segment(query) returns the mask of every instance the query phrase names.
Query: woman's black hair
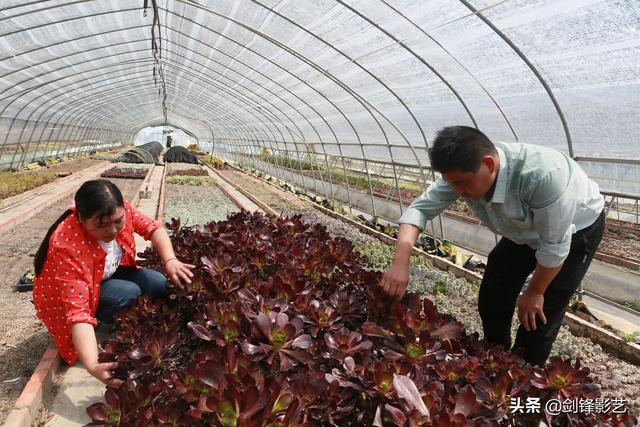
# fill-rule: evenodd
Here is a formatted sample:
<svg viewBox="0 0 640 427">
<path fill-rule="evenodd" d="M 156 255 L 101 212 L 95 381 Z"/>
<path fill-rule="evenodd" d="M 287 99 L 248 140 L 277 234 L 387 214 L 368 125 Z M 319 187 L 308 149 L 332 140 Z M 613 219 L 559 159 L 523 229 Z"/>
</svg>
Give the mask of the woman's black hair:
<svg viewBox="0 0 640 427">
<path fill-rule="evenodd" d="M 117 186 L 110 181 L 103 179 L 85 181 L 76 193 L 74 198 L 76 211 L 79 218 L 84 219 L 90 218 L 97 214 L 99 218 L 110 217 L 115 211 L 117 207 L 124 207 L 124 201 L 121 193 Z M 43 268 L 47 255 L 49 247 L 49 240 L 51 236 L 56 229 L 67 217 L 73 213 L 72 209 L 67 209 L 54 223 L 49 229 L 38 250 L 35 255 L 34 262 L 35 274 L 39 275 Z"/>
</svg>

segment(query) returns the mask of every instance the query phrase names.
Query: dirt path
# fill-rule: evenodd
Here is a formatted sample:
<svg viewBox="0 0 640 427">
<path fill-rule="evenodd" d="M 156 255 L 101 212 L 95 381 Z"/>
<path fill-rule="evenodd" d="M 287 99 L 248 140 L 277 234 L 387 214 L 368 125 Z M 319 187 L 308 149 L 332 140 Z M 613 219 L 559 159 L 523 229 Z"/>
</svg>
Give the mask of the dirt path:
<svg viewBox="0 0 640 427">
<path fill-rule="evenodd" d="M 230 169 L 220 171 L 229 179 L 233 182 L 238 184 L 249 191 L 255 196 L 278 212 L 289 216 L 297 214 L 304 214 L 304 220 L 310 223 L 320 223 L 326 226 L 331 235 L 344 237 L 355 243 L 370 243 L 378 241 L 370 236 L 363 233 L 341 221 L 324 214 L 313 208 L 310 204 L 299 199 L 296 195 L 286 192 L 255 178 L 243 173 Z"/>
</svg>

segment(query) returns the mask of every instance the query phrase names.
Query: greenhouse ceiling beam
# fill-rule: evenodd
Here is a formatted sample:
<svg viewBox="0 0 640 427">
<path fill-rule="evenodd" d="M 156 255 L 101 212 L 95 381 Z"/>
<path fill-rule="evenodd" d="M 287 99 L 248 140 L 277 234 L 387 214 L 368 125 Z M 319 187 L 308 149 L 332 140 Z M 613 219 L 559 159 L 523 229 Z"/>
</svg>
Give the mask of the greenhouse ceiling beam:
<svg viewBox="0 0 640 427">
<path fill-rule="evenodd" d="M 78 115 L 82 114 L 82 113 L 81 109 L 76 115 Z M 73 126 L 67 125 L 66 125 L 67 128 L 71 128 Z M 100 115 L 100 119 L 101 117 L 104 121 L 104 116 L 102 115 Z M 63 128 L 66 126 L 61 126 L 60 129 L 60 130 Z M 56 127 L 57 127 L 57 123 L 53 126 Z M 52 130 L 49 135 L 50 137 L 52 133 Z M 60 131 L 58 132 L 58 136 L 60 135 Z M 200 105 L 197 105 L 194 107 L 198 107 Z M 272 136 L 275 138 L 275 137 L 273 134 Z M 41 135 L 42 137 L 42 134 Z"/>
<path fill-rule="evenodd" d="M 380 114 L 393 126 L 405 140 L 409 146 L 411 146 L 410 142 L 408 140 L 391 121 L 385 116 L 379 112 L 378 113 Z M 209 31 L 212 31 L 205 26 L 204 26 L 192 20 L 189 20 L 193 23 Z M 239 43 L 235 42 L 235 40 L 230 39 L 224 35 L 223 35 L 219 33 L 215 33 L 220 36 L 224 37 L 239 45 L 241 45 Z M 278 64 L 276 64 L 277 66 L 290 74 L 286 69 Z M 374 117 L 371 112 L 369 112 L 372 116 L 373 120 L 377 122 L 377 118 Z M 353 97 L 357 99 L 356 100 L 362 104 L 362 100 L 355 97 Z M 384 131 L 378 122 L 378 126 L 384 134 Z M 174 14 L 175 13 L 165 10 L 165 12 Z M 303 81 L 296 76 L 295 76 L 296 79 L 301 81 Z M 341 115 L 345 116 L 344 115 L 344 112 L 340 111 Z M 366 110 L 370 110 L 366 107 L 368 106 L 362 105 L 364 106 Z M 355 130 L 355 129 L 350 122 L 350 126 Z M 417 154 L 415 158 L 419 161 L 417 157 Z M 87 16 L 82 17 L 87 19 Z M 261 54 L 258 54 L 259 55 L 264 58 Z M 257 54 L 257 53 L 250 49 L 253 52 Z M 347 90 L 344 86 L 343 89 Z M 318 91 L 314 89 L 314 91 L 318 92 Z M 91 16 L 96 16 L 94 15 L 88 15 Z M 271 62 L 275 63 L 276 62 L 270 61 Z M 363 158 L 364 156 L 364 151 L 363 153 Z M 353 93 L 352 96 L 354 96 Z M 359 136 L 358 139 L 360 139 Z"/>
<path fill-rule="evenodd" d="M 269 90 L 270 93 L 275 96 L 279 99 L 287 104 L 292 109 L 300 114 L 301 117 L 308 122 L 308 123 L 314 130 L 320 141 L 323 141 L 319 133 L 313 124 L 307 119 L 306 115 L 302 114 L 298 109 Z M 66 66 L 55 70 L 50 70 L 50 72 L 59 72 L 66 68 L 71 68 L 84 63 L 102 59 L 107 58 L 111 58 L 115 55 L 111 54 L 110 55 L 101 57 L 93 58 L 90 60 L 72 64 Z M 122 45 L 124 43 L 116 43 L 111 45 L 90 49 L 90 51 L 101 49 Z M 238 83 L 238 82 L 226 76 L 223 76 L 238 85 L 243 87 L 245 86 Z M 198 52 L 188 48 L 186 49 L 198 55 L 205 56 Z M 146 52 L 146 49 L 142 50 L 136 51 L 128 51 L 124 53 L 131 53 L 133 54 L 140 51 Z M 196 63 L 199 65 L 209 70 L 216 71 L 200 63 Z M 56 61 L 65 57 L 60 57 L 52 59 L 45 62 Z M 256 82 L 251 79 L 247 79 L 259 87 L 261 86 Z M 174 54 L 188 60 L 185 56 L 174 53 Z M 290 118 L 289 117 L 289 121 L 295 125 L 295 121 Z M 301 138 L 304 138 L 300 129 L 298 129 Z M 237 74 L 241 74 L 234 69 L 228 67 Z M 19 85 L 27 81 L 28 79 L 18 83 L 15 85 Z M 67 56 L 77 55 L 78 51 L 74 53 Z M 33 78 L 38 78 L 43 74 L 32 77 Z M 222 66 L 224 66 L 216 61 L 212 61 Z M 271 81 L 278 84 L 271 79 L 265 76 L 267 78 Z M 253 91 L 248 90 L 249 94 Z M 134 43 L 139 41 L 135 40 Z M 308 104 L 306 105 L 313 108 Z M 145 42 L 146 40 L 140 40 Z M 297 97 L 294 93 L 293 95 Z M 316 113 L 321 117 L 317 112 Z M 67 63 L 70 61 L 66 61 Z"/>
<path fill-rule="evenodd" d="M 121 98 L 124 92 L 123 88 L 114 88 L 109 90 L 106 92 L 101 92 L 92 96 L 88 101 L 90 101 L 93 99 L 101 99 L 108 100 L 107 104 L 109 104 L 114 97 L 104 95 L 113 93 L 116 98 Z M 146 83 L 139 83 L 134 86 L 130 85 L 127 89 L 129 91 L 125 93 L 128 94 L 135 95 L 137 90 L 138 92 L 140 89 L 147 90 L 152 90 L 144 85 Z M 217 107 L 209 109 L 216 112 L 218 116 L 224 116 L 224 112 L 227 111 Z M 115 111 L 119 111 L 118 109 L 114 109 L 112 106 L 103 107 L 103 110 L 98 113 L 102 116 L 104 116 L 104 111 L 114 110 Z M 191 98 L 184 98 L 188 100 L 189 104 L 194 105 L 203 105 L 196 102 L 198 100 L 191 100 Z M 83 105 L 78 105 L 77 100 L 75 105 L 72 106 L 86 113 L 87 110 L 83 110 Z M 284 136 L 276 126 L 273 128 L 277 128 L 283 139 L 287 139 Z M 271 130 L 268 131 L 272 134 L 272 138 L 276 139 Z M 254 115 L 257 121 L 261 119 Z M 86 98 L 80 101 L 86 101 Z M 238 121 L 245 122 L 239 119 L 238 119 Z M 207 114 L 211 114 L 210 110 Z M 203 107 L 207 107 L 204 104 Z M 250 121 L 245 123 L 251 123 Z M 267 129 L 271 129 L 269 126 Z M 133 91 L 131 89 L 133 86 Z"/>
<path fill-rule="evenodd" d="M 126 75 L 128 76 L 123 76 L 124 79 L 129 80 L 130 80 L 130 74 Z M 68 95 L 68 93 L 64 93 L 66 94 L 57 95 L 59 96 Z M 80 90 L 84 87 L 79 87 L 81 88 L 76 88 L 76 90 Z M 86 95 L 85 98 L 82 100 L 81 101 L 86 101 Z M 90 83 L 85 86 L 91 86 L 91 84 Z M 110 86 L 109 84 L 105 84 L 105 86 Z M 71 101 L 73 102 L 77 101 L 80 102 L 80 101 L 76 100 L 75 101 Z M 123 70 L 117 70 L 119 72 Z M 51 101 L 52 99 L 48 100 Z M 39 118 L 38 122 L 40 120 Z M 99 94 L 98 96 L 100 96 Z M 55 116 L 55 113 L 54 114 Z"/>
<path fill-rule="evenodd" d="M 361 140 L 357 130 L 343 111 L 332 101 L 325 95 L 294 74 L 273 61 L 254 50 L 250 49 L 252 53 L 273 64 L 299 81 L 311 89 L 334 107 L 345 120 L 356 136 L 357 140 Z M 298 99 L 302 101 L 317 114 L 327 125 L 337 142 L 337 137 L 332 127 L 324 117 L 324 115 L 320 114 L 314 107 L 304 101 L 294 93 L 275 81 L 274 82 L 284 90 L 288 92 Z M 121 31 L 119 29 L 115 30 L 79 37 L 50 45 L 49 46 L 59 45 L 101 35 L 108 34 Z M 218 52 L 229 57 L 232 61 L 240 63 L 251 69 L 249 65 L 229 55 L 221 50 L 213 48 Z M 103 48 L 104 46 L 79 52 L 77 51 L 63 57 L 74 56 L 78 54 Z M 26 54 L 46 48 L 45 46 L 27 51 L 23 52 L 18 55 Z M 203 45 L 201 41 L 185 34 L 181 35 Z M 38 65 L 55 60 L 61 59 L 62 57 L 56 57 L 39 63 Z M 273 82 L 273 80 L 258 70 L 253 70 Z M 129 29 L 136 28 L 146 28 L 146 25 L 137 27 L 129 27 Z M 238 44 L 235 40 L 227 38 L 231 42 Z M 339 152 L 342 154 L 342 148 L 338 145 Z M 217 34 L 226 38 L 227 37 L 217 32 Z M 11 72 L 4 76 L 15 73 Z M 167 26 L 166 30 L 171 30 Z M 364 151 L 362 153 L 364 158 Z M 146 38 L 143 40 L 146 42 Z"/>
<path fill-rule="evenodd" d="M 475 128 L 478 128 L 478 124 L 473 114 L 467 104 L 459 93 L 447 79 L 432 66 L 426 60 L 407 45 L 388 31 L 382 27 L 356 9 L 347 4 L 342 0 L 336 0 L 336 2 L 359 17 L 394 41 L 398 45 L 419 61 L 437 77 L 447 87 L 462 106 Z M 403 104 L 418 126 L 426 146 L 428 148 L 427 138 L 419 122 L 411 110 L 401 98 L 398 98 L 399 102 Z M 351 62 L 358 65 L 356 58 L 349 58 Z M 360 67 L 364 69 L 361 65 Z"/>
<path fill-rule="evenodd" d="M 82 102 L 88 102 L 92 100 L 93 99 L 87 99 L 86 95 L 86 91 L 83 95 L 85 97 L 80 100 Z M 67 92 L 62 93 L 56 97 L 58 97 L 63 96 L 68 97 L 69 93 L 68 90 Z M 122 72 L 122 69 L 117 69 L 119 70 L 115 70 L 114 72 Z M 103 85 L 109 85 L 112 83 L 108 82 Z M 88 84 L 84 86 L 91 86 L 91 83 L 88 83 Z M 83 87 L 79 88 L 74 89 L 74 90 L 78 90 L 82 88 Z M 103 70 L 104 68 L 105 67 L 101 67 L 100 70 Z M 100 77 L 104 77 L 102 76 L 97 76 Z M 80 73 L 78 74 L 82 74 L 84 73 Z M 65 100 L 67 99 L 63 99 L 63 101 Z M 44 95 L 48 95 L 48 92 L 47 94 Z M 128 75 L 129 77 L 131 76 L 129 75 Z M 51 92 L 50 90 L 49 94 Z"/>
<path fill-rule="evenodd" d="M 466 0 L 458 0 L 476 16 L 499 36 L 504 40 L 507 44 L 522 60 L 536 77 L 543 87 L 552 102 L 561 121 L 564 130 L 570 157 L 574 158 L 574 152 L 571 134 L 563 112 L 553 92 L 538 70 L 522 51 L 518 47 L 504 32 L 499 29 L 487 18 L 471 4 Z"/>
<path fill-rule="evenodd" d="M 574 158 L 575 161 L 602 163 L 620 164 L 635 165 L 640 165 L 640 159 L 630 159 L 610 158 L 606 158 L 584 157 L 579 156 Z"/>
<path fill-rule="evenodd" d="M 306 56 L 251 26 L 243 23 L 233 18 L 210 10 L 205 8 L 178 0 L 192 7 L 197 7 L 221 18 L 226 19 L 235 24 L 266 40 L 296 57 L 318 71 L 345 90 L 364 107 L 368 110 L 375 110 L 405 141 L 412 151 L 417 162 L 421 163 L 415 151 L 412 144 L 406 136 L 389 118 L 370 103 L 356 91 L 344 83 L 338 78 L 315 62 Z M 420 125 L 407 107 L 396 93 L 376 76 L 357 63 L 360 68 L 372 77 L 396 98 L 404 107 L 413 119 L 424 138 L 424 133 Z M 288 21 L 302 30 L 321 41 L 326 45 L 348 57 L 333 46 L 327 43 L 319 37 L 285 17 L 276 12 L 271 10 L 275 14 Z M 387 133 L 375 115 L 370 113 L 381 132 L 387 144 L 389 144 L 389 139 Z M 389 156 L 393 160 L 393 151 L 389 148 Z M 400 201 L 402 197 L 398 186 L 397 190 Z M 401 212 L 403 209 L 401 201 L 399 205 Z M 187 18 L 182 18 L 188 20 L 196 24 L 196 22 Z M 394 176 L 396 176 L 396 170 L 393 166 Z M 421 173 L 423 182 L 427 181 Z M 264 7 L 259 2 L 253 2 Z M 167 9 L 163 9 L 168 13 Z"/>
<path fill-rule="evenodd" d="M 339 79 L 307 57 L 278 41 L 254 28 L 230 17 L 210 10 L 201 6 L 179 0 L 183 3 L 192 7 L 196 7 L 230 21 L 262 38 L 293 55 L 313 68 L 322 73 L 328 78 L 346 91 L 364 107 L 370 113 L 388 144 L 388 137 L 384 129 L 375 115 L 371 113 L 371 109 L 375 111 L 403 138 L 413 152 L 413 145 L 399 128 L 384 114 L 368 102 L 360 95 Z M 139 8 L 131 8 L 114 11 L 102 12 L 72 18 L 64 19 L 55 22 L 33 27 L 38 28 L 44 26 L 81 19 L 86 19 L 98 16 L 131 11 L 139 10 Z M 313 37 L 321 41 L 347 58 L 349 57 L 314 34 L 292 22 L 287 18 L 274 11 L 272 12 L 297 26 L 304 31 Z M 383 82 L 359 64 L 356 65 L 376 80 L 400 101 L 400 97 Z M 163 8 L 159 8 L 166 13 L 170 13 L 201 27 L 209 32 L 211 30 L 207 27 L 187 17 L 179 15 L 172 11 Z M 27 28 L 23 28 L 18 31 L 11 32 L 3 35 L 4 36 L 28 30 L 32 28 Z M 414 154 L 417 162 L 421 163 L 415 151 Z M 393 157 L 391 150 L 389 155 Z M 64 7 L 63 4 L 57 7 Z M 256 2 L 259 6 L 264 6 Z M 416 126 L 421 126 L 417 122 Z"/>
<path fill-rule="evenodd" d="M 259 30 L 249 25 L 243 23 L 233 18 L 211 10 L 198 4 L 191 3 L 185 0 L 176 0 L 182 3 L 205 11 L 227 20 L 266 40 L 296 57 L 321 73 L 346 91 L 368 110 L 373 110 L 383 118 L 406 142 L 413 154 L 418 164 L 421 164 L 420 160 L 415 151 L 413 145 L 403 132 L 383 113 L 370 103 L 356 91 L 343 82 L 328 70 L 324 68 L 308 57 L 280 42 Z M 411 111 L 404 102 L 400 96 L 378 77 L 337 48 L 312 32 L 271 8 L 265 6 L 255 0 L 249 0 L 266 9 L 295 26 L 302 31 L 326 45 L 351 61 L 393 95 L 407 111 L 420 131 L 426 146 L 428 145 L 423 129 Z M 376 116 L 372 114 L 371 115 L 382 133 L 387 144 L 389 144 L 389 139 L 386 132 Z M 389 155 L 393 161 L 393 152 L 389 147 Z M 400 201 L 402 200 L 401 194 L 398 186 L 397 190 Z M 421 171 L 422 181 L 426 184 L 426 179 Z M 397 181 L 395 166 L 393 167 L 394 175 Z M 399 205 L 401 213 L 403 209 L 401 201 Z M 194 23 L 195 21 L 188 19 Z"/>
<path fill-rule="evenodd" d="M 314 130 L 319 139 L 321 144 L 325 143 L 324 142 L 321 137 L 318 131 L 316 130 L 314 125 L 307 118 L 305 114 L 299 113 L 302 118 L 305 119 Z M 329 168 L 326 149 L 325 149 L 324 145 L 322 145 L 323 153 L 324 153 L 325 165 L 326 165 L 329 172 L 330 174 L 331 169 Z M 289 105 L 289 107 L 296 111 L 298 110 L 294 107 L 294 106 L 287 102 L 283 100 L 277 95 L 273 94 L 277 97 Z M 342 150 L 340 146 L 338 145 L 341 156 L 343 156 Z M 307 143 L 305 143 L 309 149 L 308 151 L 313 152 L 313 150 L 309 147 Z M 72 64 L 74 65 L 69 65 L 63 68 L 71 67 L 76 65 L 78 64 Z M 135 54 L 135 51 L 129 51 L 125 53 L 130 53 Z M 346 173 L 346 165 L 344 165 L 344 160 L 343 163 L 343 167 Z M 290 118 L 289 117 L 290 122 L 295 124 L 295 121 L 294 121 Z M 197 64 L 200 65 L 204 68 L 210 69 L 199 63 Z M 89 101 L 85 95 L 84 102 Z M 96 58 L 93 58 L 93 60 L 99 59 L 103 59 L 100 57 Z M 298 128 L 300 135 L 302 135 L 302 131 Z M 254 84 L 259 85 L 256 83 L 251 80 Z M 114 55 L 109 55 L 110 58 Z M 60 71 L 60 69 L 56 70 L 54 71 Z M 100 48 L 105 48 L 105 46 L 104 46 Z M 200 54 L 197 52 L 193 52 L 198 54 Z M 238 83 L 234 81 L 234 83 L 238 84 Z M 109 82 L 110 85 L 113 82 Z M 68 96 L 68 93 L 64 94 Z M 331 177 L 329 182 L 331 183 Z M 89 61 L 83 61 L 86 62 L 91 62 Z M 329 185 L 332 187 L 332 184 Z M 61 58 L 57 58 L 55 59 L 59 59 Z M 330 192 L 333 193 L 333 191 Z M 297 143 L 299 142 L 294 142 Z M 315 162 L 315 157 L 314 160 Z"/>
<path fill-rule="evenodd" d="M 3 17 L 2 20 L 7 19 L 13 19 L 19 17 L 24 16 L 62 7 L 72 6 L 73 5 L 91 2 L 95 0 L 76 0 L 74 1 L 68 1 L 61 5 L 58 3 L 53 6 L 49 6 L 37 9 L 31 8 L 24 12 L 8 16 Z M 0 12 L 4 12 L 18 8 L 21 8 L 38 4 L 50 3 L 54 0 L 35 0 L 37 1 L 24 2 L 26 1 L 4 8 L 0 8 Z"/>
<path fill-rule="evenodd" d="M 174 44 L 195 54 L 203 57 L 210 62 L 214 62 L 226 70 L 231 70 L 246 80 L 250 81 L 260 89 L 265 90 L 287 105 L 294 111 L 299 114 L 302 119 L 313 129 L 324 153 L 325 165 L 329 174 L 329 185 L 332 199 L 334 195 L 331 174 L 331 168 L 329 168 L 326 149 L 324 140 L 314 124 L 310 121 L 308 117 L 299 110 L 293 105 L 284 99 L 278 94 L 257 82 L 228 65 L 223 64 L 204 55 L 199 52 L 175 42 Z M 303 100 L 294 93 L 277 82 L 251 67 L 249 65 L 237 60 L 225 52 L 224 55 L 228 56 L 231 61 L 240 63 L 249 69 L 260 74 L 270 82 L 277 85 L 283 89 L 289 94 L 293 96 L 317 114 L 324 122 L 328 127 L 337 142 L 338 142 L 337 136 L 332 128 L 323 116 L 318 113 L 310 104 Z M 291 124 L 295 126 L 299 133 L 301 139 L 306 146 L 308 151 L 313 151 L 307 141 L 304 133 L 290 117 L 269 101 L 269 103 L 288 119 Z M 180 37 L 184 36 L 189 39 L 195 40 L 183 33 L 180 28 L 177 32 Z M 196 63 L 206 69 L 210 69 L 208 64 Z M 235 84 L 244 88 L 245 86 L 237 81 L 231 79 Z M 173 55 L 187 58 L 176 52 L 172 52 Z M 217 73 L 220 77 L 229 78 L 224 74 Z M 346 165 L 343 164 L 346 177 Z M 349 197 L 349 205 L 351 208 L 350 197 Z M 168 39 L 166 43 L 171 43 Z M 197 43 L 202 43 L 198 39 Z M 349 187 L 347 182 L 347 188 Z"/>
<path fill-rule="evenodd" d="M 386 0 L 377 0 L 379 1 L 392 10 L 408 22 L 416 29 L 422 33 L 426 37 L 438 46 L 442 51 L 456 62 L 475 82 L 488 97 L 500 113 L 511 132 L 514 137 L 515 141 L 519 141 L 518 136 L 510 120 L 507 116 L 505 111 L 486 87 L 476 76 L 470 69 L 465 66 L 461 60 L 431 35 L 398 9 L 392 5 Z M 399 40 L 398 43 L 402 43 Z"/>
<path fill-rule="evenodd" d="M 153 88 L 142 87 L 134 89 L 128 92 L 125 92 L 120 89 L 112 89 L 112 91 L 117 91 L 109 107 L 95 108 L 89 111 L 74 107 L 78 114 L 82 114 L 84 120 L 99 120 L 103 119 L 105 110 L 121 111 L 129 108 L 129 105 L 125 104 L 121 106 L 117 106 L 114 101 L 119 97 L 128 97 L 131 95 L 135 95 L 140 96 L 140 88 L 144 91 L 148 91 L 150 95 L 158 92 Z M 122 121 L 121 124 L 126 124 L 126 128 L 131 128 L 133 123 L 140 122 L 143 115 L 139 115 L 131 120 L 130 122 Z M 189 100 L 190 107 L 192 108 L 202 105 Z M 277 139 L 270 128 L 265 128 L 271 133 L 271 137 L 275 140 Z M 148 121 L 155 121 L 159 119 L 153 117 L 150 119 L 144 119 Z M 279 135 L 284 139 L 284 135 L 278 130 Z M 239 119 L 238 119 L 238 123 L 247 123 Z M 101 97 L 101 94 L 96 95 Z M 268 139 L 269 137 L 265 134 Z"/>
<path fill-rule="evenodd" d="M 360 140 L 357 130 L 345 114 L 336 104 L 323 94 L 306 82 L 271 60 L 257 52 L 250 49 L 255 55 L 259 55 L 262 59 L 270 62 L 310 88 L 333 106 L 348 123 L 354 133 Z M 79 37 L 50 45 L 49 46 L 59 45 L 89 38 L 121 31 L 121 29 L 110 31 Z M 105 46 L 98 47 L 81 51 L 77 51 L 65 56 L 52 58 L 41 62 L 35 65 L 41 65 L 45 63 L 96 50 L 105 48 Z M 288 92 L 298 99 L 302 101 L 302 99 L 294 93 L 261 72 L 257 70 L 255 71 L 276 84 L 284 90 Z M 329 126 L 332 133 L 336 139 L 335 133 L 322 114 L 321 114 L 312 106 L 305 102 L 306 105 L 317 113 L 320 118 Z M 214 50 L 251 69 L 249 65 L 236 59 L 219 49 L 213 48 Z M 12 71 L 0 77 L 6 77 L 12 74 L 28 68 L 32 68 L 33 64 L 20 70 Z M 20 53 L 17 56 L 48 48 L 47 46 Z M 187 35 L 183 34 L 182 35 L 198 43 L 204 44 L 199 40 Z M 146 28 L 147 24 L 146 26 L 130 27 L 128 29 Z M 129 43 L 128 41 L 123 43 L 116 43 L 106 47 Z M 235 40 L 229 39 L 228 40 L 238 44 Z M 183 48 L 190 49 L 185 46 L 179 45 Z M 170 27 L 164 27 L 169 31 Z M 146 37 L 143 41 L 147 41 Z"/>
<path fill-rule="evenodd" d="M 68 75 L 60 79 L 56 80 L 57 81 L 63 80 L 77 75 L 85 75 L 89 71 L 102 70 L 106 67 L 98 65 L 95 69 L 84 70 L 81 72 L 74 74 Z M 33 91 L 31 90 L 37 89 L 53 82 L 48 82 L 37 86 L 33 88 L 29 88 L 28 91 Z M 83 81 L 91 79 L 87 78 L 69 84 L 75 84 Z M 92 62 L 94 60 L 87 60 L 81 64 Z M 121 54 L 135 53 L 130 51 L 124 52 Z M 227 90 L 227 87 L 220 87 L 218 89 Z M 64 93 L 65 97 L 68 97 L 69 91 Z M 86 93 L 83 93 L 83 99 L 87 100 L 86 99 Z M 103 78 L 104 74 L 95 77 Z M 118 56 L 113 54 L 108 57 Z M 112 82 L 105 83 L 108 85 L 112 84 Z M 11 103 L 5 107 L 5 109 L 9 107 Z M 120 72 L 119 68 L 118 70 L 113 71 L 116 72 Z M 0 101 L 2 101 L 6 98 L 1 98 Z M 90 86 L 93 84 L 89 84 L 84 86 Z M 68 84 L 64 87 L 59 89 L 64 89 Z M 19 114 L 23 111 L 21 110 L 18 114 Z M 146 51 L 145 49 L 140 52 Z M 47 95 L 51 92 L 49 92 L 45 95 Z M 2 115 L 3 110 L 0 115 Z M 112 65 L 108 67 L 112 67 Z M 74 89 L 77 90 L 78 88 Z M 243 96 L 245 95 L 241 94 Z M 74 64 L 77 65 L 79 64 Z M 116 64 L 119 65 L 121 64 Z"/>
<path fill-rule="evenodd" d="M 134 137 L 135 137 L 135 133 L 134 135 L 131 136 Z M 58 134 L 59 136 L 59 133 Z"/>
<path fill-rule="evenodd" d="M 325 75 L 331 78 L 336 83 L 349 93 L 359 102 L 368 109 L 372 108 L 388 122 L 408 144 L 409 148 L 413 151 L 412 145 L 400 129 L 390 120 L 383 114 L 370 104 L 368 105 L 364 105 L 367 101 L 363 98 L 355 91 L 350 88 L 325 71 Z M 238 21 L 232 20 L 236 24 L 250 30 L 264 38 L 268 38 L 271 43 L 277 44 L 275 40 L 261 33 L 249 26 L 244 25 Z M 318 68 L 315 63 L 304 56 L 296 52 L 298 58 L 301 59 L 309 65 L 315 68 Z M 372 118 L 376 121 L 388 144 L 388 138 L 384 129 L 380 124 L 376 116 L 372 114 Z M 387 91 L 391 89 L 378 79 L 379 83 L 386 87 Z M 293 51 L 284 46 L 280 45 L 280 47 L 293 53 Z M 372 73 L 362 67 L 365 72 L 371 74 L 371 76 L 377 79 Z M 415 152 L 413 152 L 417 162 L 421 163 Z M 389 154 L 393 159 L 393 152 L 389 148 Z M 172 12 L 165 10 L 166 13 L 172 13 Z M 231 18 L 225 16 L 224 18 L 229 19 Z M 395 92 L 393 96 L 397 96 Z M 415 124 L 419 126 L 419 122 Z M 66 22 L 68 20 L 62 20 Z"/>
<path fill-rule="evenodd" d="M 254 138 L 258 138 L 251 128 L 247 127 L 246 124 L 247 122 L 240 119 L 237 119 L 233 116 L 226 116 L 231 118 L 236 121 L 233 126 L 237 128 L 246 128 L 248 132 L 254 136 Z M 189 99 L 187 102 L 189 103 L 188 108 L 189 107 L 196 111 L 200 109 L 205 108 L 205 106 Z M 129 122 L 121 122 L 120 125 L 124 124 L 125 128 L 129 128 L 133 126 L 136 121 L 140 121 L 140 115 L 136 118 L 132 118 Z M 205 114 L 203 114 L 203 117 L 207 117 L 211 113 L 211 109 L 209 110 L 205 110 Z M 267 128 L 273 139 L 276 140 L 275 136 L 271 130 L 271 128 Z M 220 118 L 225 116 L 224 114 L 217 114 L 217 121 L 220 121 Z M 158 119 L 154 118 L 149 119 L 145 119 L 146 123 L 151 122 Z M 98 112 L 98 119 L 104 115 L 100 112 Z M 139 90 L 135 89 L 134 93 L 138 93 L 139 95 Z M 145 90 L 149 90 L 149 88 L 142 88 Z M 78 112 L 80 113 L 83 111 L 79 110 Z M 122 98 L 122 92 L 121 95 Z"/>
</svg>

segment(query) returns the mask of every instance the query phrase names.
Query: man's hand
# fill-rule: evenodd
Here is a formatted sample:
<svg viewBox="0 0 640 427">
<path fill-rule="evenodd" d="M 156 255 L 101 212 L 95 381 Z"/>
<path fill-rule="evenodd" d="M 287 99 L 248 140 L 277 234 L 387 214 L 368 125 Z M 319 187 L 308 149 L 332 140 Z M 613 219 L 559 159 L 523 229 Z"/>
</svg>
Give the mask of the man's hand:
<svg viewBox="0 0 640 427">
<path fill-rule="evenodd" d="M 519 298 L 518 303 L 518 317 L 522 325 L 526 331 L 534 331 L 537 329 L 536 320 L 536 314 L 540 317 L 544 325 L 546 325 L 547 321 L 543 311 L 544 301 L 544 295 L 536 292 L 528 288 Z"/>
<path fill-rule="evenodd" d="M 391 297 L 398 300 L 403 296 L 409 281 L 409 262 L 398 261 L 394 260 L 390 268 L 384 275 L 379 285 L 382 286 L 383 290 Z"/>
<path fill-rule="evenodd" d="M 191 277 L 193 277 L 193 273 L 190 270 L 196 267 L 194 265 L 182 263 L 182 262 L 175 258 L 170 258 L 165 264 L 165 271 L 172 282 L 178 284 L 182 284 L 183 282 L 187 284 L 191 284 Z"/>
</svg>

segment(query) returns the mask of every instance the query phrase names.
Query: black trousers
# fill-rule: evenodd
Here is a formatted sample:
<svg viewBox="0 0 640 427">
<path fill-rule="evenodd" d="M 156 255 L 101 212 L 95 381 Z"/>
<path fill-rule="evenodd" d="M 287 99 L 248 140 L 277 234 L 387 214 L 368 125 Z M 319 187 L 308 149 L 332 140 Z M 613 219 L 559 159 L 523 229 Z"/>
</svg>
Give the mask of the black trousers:
<svg viewBox="0 0 640 427">
<path fill-rule="evenodd" d="M 548 323 L 544 325 L 538 315 L 536 319 L 536 330 L 527 332 L 521 324 L 518 330 L 513 350 L 523 351 L 523 356 L 526 361 L 534 365 L 543 366 L 548 357 L 561 325 L 570 299 L 579 286 L 590 264 L 603 235 L 605 224 L 604 210 L 598 219 L 590 226 L 573 234 L 569 254 L 558 274 L 545 291 L 543 310 Z M 511 323 L 515 310 L 518 296 L 528 276 L 536 268 L 535 250 L 526 245 L 519 245 L 508 239 L 503 237 L 489 255 L 486 270 L 480 287 L 478 304 L 485 337 L 490 342 L 501 344 L 507 349 L 511 348 Z"/>
</svg>

